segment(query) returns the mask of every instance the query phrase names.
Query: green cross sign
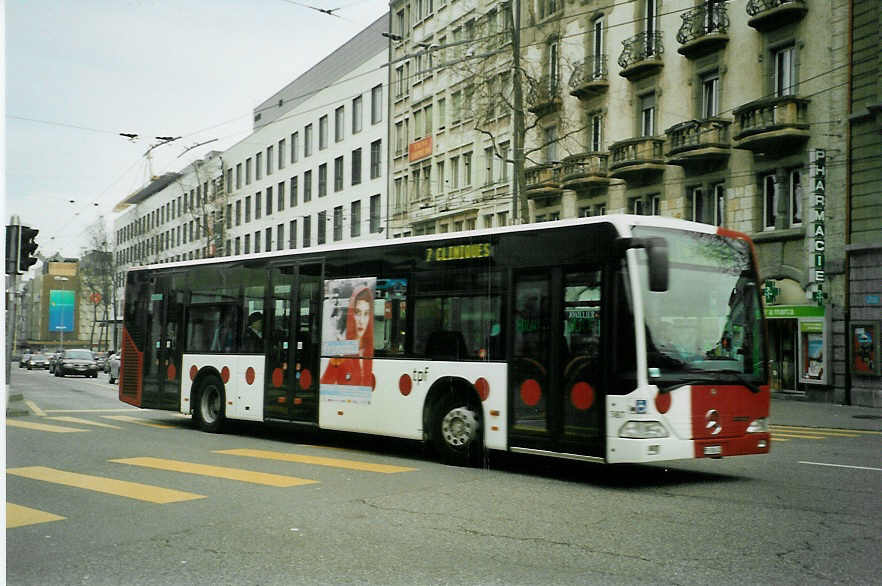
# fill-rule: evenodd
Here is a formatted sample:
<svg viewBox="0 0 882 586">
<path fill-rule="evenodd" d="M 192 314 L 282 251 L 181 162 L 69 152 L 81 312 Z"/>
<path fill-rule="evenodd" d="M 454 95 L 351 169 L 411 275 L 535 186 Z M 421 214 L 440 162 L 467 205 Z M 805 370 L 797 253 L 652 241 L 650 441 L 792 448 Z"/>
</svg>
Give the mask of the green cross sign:
<svg viewBox="0 0 882 586">
<path fill-rule="evenodd" d="M 774 302 L 781 290 L 776 287 L 775 281 L 768 279 L 763 282 L 763 295 L 765 299 L 766 303 L 770 303 Z"/>
</svg>

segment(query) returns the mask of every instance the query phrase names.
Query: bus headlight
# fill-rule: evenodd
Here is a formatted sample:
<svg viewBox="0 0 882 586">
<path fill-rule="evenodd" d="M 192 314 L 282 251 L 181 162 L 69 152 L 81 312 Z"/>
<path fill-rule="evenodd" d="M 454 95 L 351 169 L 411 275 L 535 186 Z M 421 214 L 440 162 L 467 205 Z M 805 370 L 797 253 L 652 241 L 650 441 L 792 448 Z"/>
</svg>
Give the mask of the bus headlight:
<svg viewBox="0 0 882 586">
<path fill-rule="evenodd" d="M 665 427 L 659 421 L 628 421 L 619 430 L 618 436 L 624 438 L 640 439 L 668 437 L 668 433 Z"/>
<path fill-rule="evenodd" d="M 746 430 L 747 433 L 769 433 L 768 418 L 761 418 L 752 421 L 749 425 Z"/>
</svg>

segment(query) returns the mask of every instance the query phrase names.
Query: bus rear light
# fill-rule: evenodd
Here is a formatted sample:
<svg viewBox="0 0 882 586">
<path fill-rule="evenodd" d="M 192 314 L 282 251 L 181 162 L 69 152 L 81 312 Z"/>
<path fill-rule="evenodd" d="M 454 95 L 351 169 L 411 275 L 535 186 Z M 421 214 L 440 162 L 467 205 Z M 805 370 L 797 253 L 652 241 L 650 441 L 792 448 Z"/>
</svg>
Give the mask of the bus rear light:
<svg viewBox="0 0 882 586">
<path fill-rule="evenodd" d="M 662 438 L 670 436 L 664 426 L 659 421 L 628 421 L 619 430 L 618 436 L 622 438 L 640 439 L 655 438 Z"/>
<path fill-rule="evenodd" d="M 749 425 L 746 430 L 747 433 L 769 433 L 768 418 L 760 418 L 752 421 Z"/>
</svg>

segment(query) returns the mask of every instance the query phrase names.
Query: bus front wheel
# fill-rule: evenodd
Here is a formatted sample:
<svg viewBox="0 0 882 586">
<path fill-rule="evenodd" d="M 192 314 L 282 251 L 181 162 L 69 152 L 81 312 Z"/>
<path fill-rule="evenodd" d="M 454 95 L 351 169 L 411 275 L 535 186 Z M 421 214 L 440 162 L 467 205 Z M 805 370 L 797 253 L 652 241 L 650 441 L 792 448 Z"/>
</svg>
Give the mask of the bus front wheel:
<svg viewBox="0 0 882 586">
<path fill-rule="evenodd" d="M 194 418 L 199 428 L 206 432 L 215 433 L 221 430 L 224 419 L 225 392 L 222 381 L 215 376 L 208 376 L 199 384 L 193 411 Z"/>
<path fill-rule="evenodd" d="M 480 409 L 456 394 L 452 394 L 442 398 L 435 408 L 432 417 L 431 440 L 434 448 L 443 461 L 457 465 L 475 465 L 479 463 L 482 452 Z"/>
</svg>

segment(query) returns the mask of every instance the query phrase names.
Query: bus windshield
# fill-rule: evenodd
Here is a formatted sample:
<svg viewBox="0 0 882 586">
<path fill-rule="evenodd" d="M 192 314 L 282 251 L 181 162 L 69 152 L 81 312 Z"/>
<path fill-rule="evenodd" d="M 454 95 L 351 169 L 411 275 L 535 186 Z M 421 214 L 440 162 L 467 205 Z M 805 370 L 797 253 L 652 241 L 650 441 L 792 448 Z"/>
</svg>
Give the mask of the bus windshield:
<svg viewBox="0 0 882 586">
<path fill-rule="evenodd" d="M 748 243 L 743 240 L 718 235 L 652 227 L 637 226 L 633 231 L 636 237 L 660 236 L 667 240 L 670 266 L 669 289 L 664 292 L 651 292 L 648 283 L 647 257 L 644 251 L 638 251 L 639 272 L 645 309 L 648 366 L 651 379 L 662 386 L 686 382 L 738 382 L 755 389 L 766 382 L 762 327 L 762 314 L 755 272 Z"/>
</svg>

